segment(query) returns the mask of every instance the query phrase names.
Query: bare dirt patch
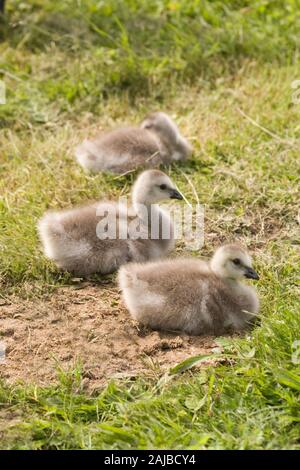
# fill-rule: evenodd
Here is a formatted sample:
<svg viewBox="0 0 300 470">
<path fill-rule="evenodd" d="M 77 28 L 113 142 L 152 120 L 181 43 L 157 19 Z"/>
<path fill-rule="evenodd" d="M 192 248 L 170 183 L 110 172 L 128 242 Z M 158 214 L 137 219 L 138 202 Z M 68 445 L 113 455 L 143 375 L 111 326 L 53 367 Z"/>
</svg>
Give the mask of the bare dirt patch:
<svg viewBox="0 0 300 470">
<path fill-rule="evenodd" d="M 79 360 L 82 365 L 87 388 L 95 388 L 102 385 L 110 378 L 115 377 L 132 376 L 166 369 L 192 355 L 206 353 L 216 346 L 212 337 L 193 337 L 182 334 L 159 332 L 141 327 L 132 320 L 122 302 L 117 288 L 110 284 L 105 286 L 86 285 L 81 290 L 68 287 L 62 288 L 41 300 L 23 301 L 12 299 L 0 305 L 0 340 L 6 344 L 6 356 L 5 363 L 0 365 L 0 376 L 12 383 L 21 380 L 25 382 L 46 385 L 57 380 L 57 367 L 65 369 L 72 367 Z"/>
</svg>

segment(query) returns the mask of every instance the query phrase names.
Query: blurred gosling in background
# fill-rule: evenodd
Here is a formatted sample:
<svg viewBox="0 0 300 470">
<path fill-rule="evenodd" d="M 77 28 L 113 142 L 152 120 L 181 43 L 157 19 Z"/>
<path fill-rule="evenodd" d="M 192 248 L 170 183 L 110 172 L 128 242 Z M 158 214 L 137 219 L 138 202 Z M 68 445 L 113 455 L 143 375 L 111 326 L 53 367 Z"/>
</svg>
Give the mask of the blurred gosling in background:
<svg viewBox="0 0 300 470">
<path fill-rule="evenodd" d="M 169 164 L 175 161 L 184 160 L 192 153 L 192 147 L 185 138 L 181 136 L 178 128 L 171 118 L 166 114 L 162 112 L 158 112 L 149 115 L 142 123 L 140 127 L 136 127 L 120 128 L 90 140 L 88 139 L 84 140 L 82 144 L 77 147 L 75 154 L 80 165 L 84 168 L 93 172 L 98 172 L 105 171 L 120 174 L 133 170 L 139 167 L 152 168 L 158 167 L 161 164 Z"/>
</svg>

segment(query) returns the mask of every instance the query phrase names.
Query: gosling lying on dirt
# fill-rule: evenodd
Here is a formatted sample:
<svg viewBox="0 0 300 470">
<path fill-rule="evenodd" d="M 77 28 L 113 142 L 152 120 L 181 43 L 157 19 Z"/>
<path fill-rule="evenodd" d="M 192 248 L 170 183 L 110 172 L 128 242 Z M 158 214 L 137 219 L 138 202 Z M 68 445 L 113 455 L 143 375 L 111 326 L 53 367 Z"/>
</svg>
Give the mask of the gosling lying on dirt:
<svg viewBox="0 0 300 470">
<path fill-rule="evenodd" d="M 81 166 L 86 169 L 94 172 L 107 171 L 119 174 L 128 172 L 138 167 L 154 168 L 162 164 L 169 164 L 173 161 L 184 160 L 190 155 L 192 148 L 186 139 L 182 137 L 177 126 L 168 115 L 162 112 L 158 112 L 150 115 L 143 121 L 140 127 L 120 128 L 91 140 L 85 139 L 82 144 L 78 146 L 75 153 L 78 161 Z"/>
<path fill-rule="evenodd" d="M 122 291 L 125 303 L 132 317 L 136 320 L 154 329 L 179 330 L 194 335 L 220 335 L 230 332 L 240 332 L 251 327 L 259 310 L 259 301 L 255 290 L 241 281 L 245 278 L 260 279 L 252 267 L 252 262 L 250 257 L 242 247 L 236 244 L 228 244 L 218 248 L 209 262 L 201 260 L 187 259 L 164 260 L 145 264 L 130 264 L 122 267 L 119 272 L 119 285 Z"/>
<path fill-rule="evenodd" d="M 139 175 L 132 192 L 132 206 L 128 211 L 126 205 L 108 201 L 103 201 L 82 207 L 56 212 L 47 212 L 38 223 L 39 234 L 44 248 L 45 255 L 56 263 L 59 268 L 79 275 L 86 276 L 96 272 L 104 274 L 111 273 L 117 270 L 121 265 L 130 261 L 145 261 L 157 258 L 164 255 L 174 247 L 174 235 L 173 225 L 169 215 L 159 207 L 158 202 L 167 199 L 182 199 L 182 196 L 168 176 L 159 170 L 148 170 Z M 111 231 L 110 238 L 107 238 L 107 226 Z"/>
</svg>

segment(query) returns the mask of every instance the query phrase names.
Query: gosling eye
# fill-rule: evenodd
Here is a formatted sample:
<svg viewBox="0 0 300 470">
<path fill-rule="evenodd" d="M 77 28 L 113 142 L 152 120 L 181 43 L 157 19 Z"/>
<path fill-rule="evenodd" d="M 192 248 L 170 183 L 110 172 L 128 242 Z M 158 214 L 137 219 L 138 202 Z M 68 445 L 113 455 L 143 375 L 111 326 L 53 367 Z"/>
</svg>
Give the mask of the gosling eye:
<svg viewBox="0 0 300 470">
<path fill-rule="evenodd" d="M 143 126 L 145 129 L 149 129 L 153 128 L 153 123 L 150 121 L 145 121 L 143 125 Z"/>
<path fill-rule="evenodd" d="M 162 184 L 159 186 L 161 190 L 166 190 L 167 189 L 167 185 L 166 184 Z"/>
<path fill-rule="evenodd" d="M 241 263 L 240 259 L 236 258 L 237 259 L 233 259 L 232 261 L 236 266 L 237 264 L 237 266 L 241 264 Z"/>
</svg>

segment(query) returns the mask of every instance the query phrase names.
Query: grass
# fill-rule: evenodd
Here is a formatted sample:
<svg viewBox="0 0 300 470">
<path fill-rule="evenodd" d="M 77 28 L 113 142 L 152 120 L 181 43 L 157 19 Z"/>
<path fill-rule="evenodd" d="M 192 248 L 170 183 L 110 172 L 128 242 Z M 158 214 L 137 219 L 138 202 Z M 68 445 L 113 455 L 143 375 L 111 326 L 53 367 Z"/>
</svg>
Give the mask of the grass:
<svg viewBox="0 0 300 470">
<path fill-rule="evenodd" d="M 186 181 L 183 172 L 191 179 L 205 208 L 205 255 L 224 240 L 241 239 L 249 245 L 261 276 L 258 288 L 262 303 L 262 323 L 247 339 L 231 339 L 224 347 L 227 359 L 224 364 L 197 372 L 188 371 L 162 384 L 159 370 L 151 379 L 141 378 L 133 382 L 111 382 L 101 391 L 90 395 L 86 392 L 80 366 L 69 372 L 59 372 L 57 384 L 46 387 L 0 384 L 0 448 L 123 448 L 300 449 L 299 405 L 300 369 L 294 344 L 300 337 L 298 272 L 299 268 L 299 105 L 293 103 L 291 83 L 300 77 L 299 57 L 299 1 L 181 1 L 150 0 L 146 1 L 31 1 L 26 3 L 14 0 L 7 2 L 7 17 L 1 21 L 0 74 L 7 87 L 7 105 L 0 105 L 0 264 L 1 298 L 15 295 L 34 298 L 71 281 L 68 277 L 59 275 L 52 264 L 42 257 L 34 224 L 47 207 L 67 207 L 87 199 L 118 196 L 121 191 L 129 193 L 134 174 L 117 180 L 108 175 L 86 176 L 73 160 L 73 149 L 86 133 L 127 122 L 138 123 L 150 109 L 164 109 L 176 119 L 182 131 L 194 144 L 193 160 L 168 171 L 190 202 L 195 202 L 192 189 Z"/>
</svg>

